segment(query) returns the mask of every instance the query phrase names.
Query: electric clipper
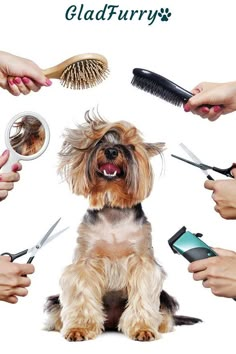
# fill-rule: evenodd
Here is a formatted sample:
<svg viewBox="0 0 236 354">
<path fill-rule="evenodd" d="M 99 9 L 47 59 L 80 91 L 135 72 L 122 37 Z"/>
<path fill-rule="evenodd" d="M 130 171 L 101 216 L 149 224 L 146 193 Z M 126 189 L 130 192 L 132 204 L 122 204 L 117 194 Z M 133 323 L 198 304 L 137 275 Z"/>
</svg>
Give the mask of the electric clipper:
<svg viewBox="0 0 236 354">
<path fill-rule="evenodd" d="M 205 243 L 201 240 L 202 234 L 198 233 L 194 234 L 186 230 L 186 227 L 182 227 L 177 233 L 168 240 L 170 246 L 174 253 L 178 253 L 184 257 L 190 262 L 210 257 L 217 256 L 217 254 Z"/>
</svg>

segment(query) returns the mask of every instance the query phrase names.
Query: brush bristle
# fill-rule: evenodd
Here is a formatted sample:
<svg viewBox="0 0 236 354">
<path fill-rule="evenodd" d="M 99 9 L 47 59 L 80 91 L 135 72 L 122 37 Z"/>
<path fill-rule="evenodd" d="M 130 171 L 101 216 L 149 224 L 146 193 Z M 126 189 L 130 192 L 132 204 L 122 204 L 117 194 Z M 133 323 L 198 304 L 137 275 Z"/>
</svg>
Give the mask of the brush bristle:
<svg viewBox="0 0 236 354">
<path fill-rule="evenodd" d="M 175 93 L 165 88 L 164 88 L 155 81 L 150 80 L 150 78 L 146 78 L 135 76 L 134 76 L 131 83 L 134 86 L 144 91 L 163 99 L 168 102 L 171 103 L 176 106 L 181 106 L 183 103 L 183 98 L 179 96 Z"/>
<path fill-rule="evenodd" d="M 76 89 L 86 89 L 95 86 L 103 81 L 107 76 L 109 72 L 107 64 L 99 60 L 95 59 L 85 59 L 74 63 L 66 67 L 61 76 L 60 81 L 63 86 L 67 88 Z"/>
</svg>

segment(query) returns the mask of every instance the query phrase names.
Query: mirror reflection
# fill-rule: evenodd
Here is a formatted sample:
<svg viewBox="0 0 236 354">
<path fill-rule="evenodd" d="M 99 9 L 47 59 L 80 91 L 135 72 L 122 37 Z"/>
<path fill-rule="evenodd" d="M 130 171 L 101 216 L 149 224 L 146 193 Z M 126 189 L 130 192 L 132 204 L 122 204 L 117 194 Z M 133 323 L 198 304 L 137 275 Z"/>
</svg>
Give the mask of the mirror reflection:
<svg viewBox="0 0 236 354">
<path fill-rule="evenodd" d="M 22 117 L 21 117 L 14 122 L 10 130 L 10 143 L 13 149 L 19 154 L 24 156 L 28 156 L 33 155 L 40 151 L 40 150 L 44 144 L 45 140 L 45 131 L 44 127 L 42 123 L 39 119 L 32 115 L 27 115 Z"/>
</svg>

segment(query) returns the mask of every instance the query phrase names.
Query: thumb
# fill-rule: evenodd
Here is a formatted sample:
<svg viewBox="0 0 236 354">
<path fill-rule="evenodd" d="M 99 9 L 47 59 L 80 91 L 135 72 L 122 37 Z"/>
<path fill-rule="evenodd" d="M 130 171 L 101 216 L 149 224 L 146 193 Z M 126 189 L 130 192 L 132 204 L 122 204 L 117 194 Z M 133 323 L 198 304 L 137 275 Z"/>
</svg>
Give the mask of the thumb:
<svg viewBox="0 0 236 354">
<path fill-rule="evenodd" d="M 210 180 L 206 180 L 204 184 L 204 187 L 209 190 L 214 190 L 215 181 Z"/>
<path fill-rule="evenodd" d="M 235 256 L 236 254 L 234 251 L 224 249 L 220 248 L 213 248 L 213 250 L 218 254 L 216 255 L 223 256 Z"/>
<path fill-rule="evenodd" d="M 9 150 L 5 150 L 0 157 L 0 168 L 4 167 L 3 166 L 7 161 L 9 157 Z"/>
</svg>

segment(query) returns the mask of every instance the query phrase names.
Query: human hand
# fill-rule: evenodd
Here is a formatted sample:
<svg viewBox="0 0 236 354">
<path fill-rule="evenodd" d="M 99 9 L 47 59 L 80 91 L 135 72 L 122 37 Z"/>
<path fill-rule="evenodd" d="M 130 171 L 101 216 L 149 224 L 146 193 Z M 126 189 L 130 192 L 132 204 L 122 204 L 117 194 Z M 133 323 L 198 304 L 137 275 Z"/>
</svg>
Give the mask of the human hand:
<svg viewBox="0 0 236 354">
<path fill-rule="evenodd" d="M 210 121 L 214 121 L 220 117 L 221 115 L 230 113 L 236 110 L 236 82 L 220 83 L 216 83 L 204 82 L 197 85 L 192 91 L 193 95 L 184 106 L 184 110 L 187 112 L 191 111 L 194 114 L 200 115 L 202 118 L 206 118 L 210 120 Z"/>
<path fill-rule="evenodd" d="M 33 61 L 13 55 L 12 54 L 0 51 L 0 87 L 7 90 L 12 94 L 16 96 L 20 95 L 21 93 L 25 95 L 32 91 L 37 92 L 43 86 L 49 86 L 52 84 L 51 80 L 47 79 L 44 75 L 42 71 Z"/>
<path fill-rule="evenodd" d="M 22 264 L 12 263 L 9 256 L 0 256 L 0 301 L 4 301 L 10 303 L 16 303 L 18 300 L 18 296 L 26 296 L 28 293 L 27 287 L 29 287 L 31 282 L 29 278 L 25 276 L 34 272 L 34 266 L 31 264 Z"/>
<path fill-rule="evenodd" d="M 212 190 L 212 198 L 215 202 L 216 204 L 214 208 L 216 212 L 220 214 L 222 218 L 227 219 L 236 219 L 236 180 L 234 179 L 228 179 L 226 180 L 221 180 L 213 181 L 209 180 L 205 181 L 204 186 L 207 190 Z M 231 170 L 232 175 L 236 178 L 236 167 Z"/>
<path fill-rule="evenodd" d="M 19 163 L 15 163 L 12 167 L 12 172 L 5 173 L 1 173 L 1 169 L 0 172 L 0 201 L 4 200 L 8 195 L 8 192 L 14 188 L 14 182 L 15 182 L 19 181 L 20 177 L 19 173 L 16 171 L 20 171 L 22 167 L 23 166 Z M 7 150 L 3 152 L 3 153 L 0 157 L 0 169 L 7 161 L 9 157 L 9 151 Z"/>
<path fill-rule="evenodd" d="M 189 272 L 193 273 L 193 279 L 197 281 L 202 281 L 202 285 L 206 288 L 210 288 L 214 295 L 223 297 L 236 298 L 236 252 L 223 249 L 219 248 L 214 248 L 214 250 L 219 256 L 212 257 L 197 261 L 191 263 L 188 268 Z"/>
</svg>

